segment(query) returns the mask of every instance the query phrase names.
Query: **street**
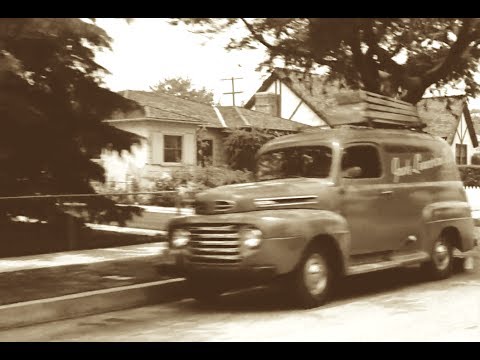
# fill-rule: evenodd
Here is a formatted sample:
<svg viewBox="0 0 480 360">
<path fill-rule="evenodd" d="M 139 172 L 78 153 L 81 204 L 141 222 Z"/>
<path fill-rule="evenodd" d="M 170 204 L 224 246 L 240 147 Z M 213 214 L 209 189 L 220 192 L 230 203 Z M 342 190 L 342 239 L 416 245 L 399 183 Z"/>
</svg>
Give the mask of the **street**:
<svg viewBox="0 0 480 360">
<path fill-rule="evenodd" d="M 192 300 L 188 299 L 172 303 L 163 304 L 8 330 L 0 331 L 0 341 L 46 341 L 128 342 L 147 341 L 164 342 L 187 341 L 250 341 L 261 342 L 294 341 L 480 341 L 480 285 L 479 268 L 477 263 L 474 270 L 456 274 L 446 281 L 428 282 L 419 278 L 417 268 L 400 269 L 356 276 L 346 279 L 331 302 L 320 308 L 309 310 L 296 309 L 286 301 L 277 297 L 272 289 L 258 288 L 223 296 L 219 301 L 207 306 L 201 306 Z"/>
</svg>

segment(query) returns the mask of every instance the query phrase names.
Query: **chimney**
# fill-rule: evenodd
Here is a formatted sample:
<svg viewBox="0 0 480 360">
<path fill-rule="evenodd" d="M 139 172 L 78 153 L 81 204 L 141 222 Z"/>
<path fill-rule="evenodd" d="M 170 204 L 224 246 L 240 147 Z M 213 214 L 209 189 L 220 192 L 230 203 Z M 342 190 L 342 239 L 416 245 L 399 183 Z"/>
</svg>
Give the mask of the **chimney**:
<svg viewBox="0 0 480 360">
<path fill-rule="evenodd" d="M 255 111 L 266 113 L 273 116 L 280 116 L 279 109 L 279 95 L 272 93 L 263 92 L 259 92 L 255 94 Z"/>
</svg>

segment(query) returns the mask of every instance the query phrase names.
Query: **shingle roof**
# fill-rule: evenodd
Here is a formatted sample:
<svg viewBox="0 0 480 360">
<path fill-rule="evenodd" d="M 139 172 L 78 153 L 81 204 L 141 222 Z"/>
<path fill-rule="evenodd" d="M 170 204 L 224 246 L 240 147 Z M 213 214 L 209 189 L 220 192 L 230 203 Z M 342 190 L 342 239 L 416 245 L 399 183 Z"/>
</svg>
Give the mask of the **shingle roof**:
<svg viewBox="0 0 480 360">
<path fill-rule="evenodd" d="M 128 90 L 120 92 L 120 94 L 142 105 L 143 111 L 141 114 L 137 112 L 131 114 L 123 115 L 123 119 L 136 118 L 148 118 L 183 122 L 196 123 L 210 127 L 220 128 L 224 127 L 213 107 L 210 105 L 180 98 L 171 95 L 163 94 L 157 94 L 149 92 Z M 275 117 L 264 113 L 231 106 L 216 106 L 221 115 L 227 127 L 253 127 L 266 128 L 275 130 L 296 131 L 301 124 L 288 120 L 279 117 Z"/>
<path fill-rule="evenodd" d="M 243 108 L 235 108 L 246 119 L 249 124 L 254 127 L 270 129 L 274 130 L 293 131 L 297 131 L 301 128 L 309 126 L 290 120 L 272 116 L 264 113 Z"/>
<path fill-rule="evenodd" d="M 182 122 L 204 123 L 206 117 L 216 118 L 215 112 L 210 106 L 187 100 L 164 94 L 155 94 L 151 92 L 126 90 L 120 92 L 121 95 L 138 103 L 143 106 L 143 112 L 145 117 L 149 118 L 170 120 Z"/>
<path fill-rule="evenodd" d="M 475 130 L 476 133 L 480 135 L 480 111 L 478 110 L 472 110 L 471 113 L 471 117 Z"/>
<path fill-rule="evenodd" d="M 446 97 L 434 97 L 422 99 L 417 105 L 418 112 L 420 117 L 425 124 L 427 124 L 425 131 L 434 135 L 446 138 L 449 143 L 453 141 L 458 124 L 461 118 L 462 113 L 466 104 L 466 96 L 450 96 Z"/>
</svg>

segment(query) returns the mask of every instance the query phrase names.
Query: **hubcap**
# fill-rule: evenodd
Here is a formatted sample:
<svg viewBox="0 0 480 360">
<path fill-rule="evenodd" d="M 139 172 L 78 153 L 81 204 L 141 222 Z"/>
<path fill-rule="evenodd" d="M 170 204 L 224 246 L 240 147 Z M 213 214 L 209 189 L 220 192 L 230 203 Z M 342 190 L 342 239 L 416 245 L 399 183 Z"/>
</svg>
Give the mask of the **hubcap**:
<svg viewBox="0 0 480 360">
<path fill-rule="evenodd" d="M 325 289 L 327 285 L 327 265 L 324 259 L 318 254 L 312 254 L 305 263 L 304 270 L 304 278 L 305 284 L 310 293 L 315 296 L 321 294 Z"/>
<path fill-rule="evenodd" d="M 438 270 L 445 270 L 448 266 L 450 262 L 450 255 L 448 246 L 447 246 L 443 240 L 437 240 L 434 246 L 433 253 L 433 260 Z"/>
</svg>

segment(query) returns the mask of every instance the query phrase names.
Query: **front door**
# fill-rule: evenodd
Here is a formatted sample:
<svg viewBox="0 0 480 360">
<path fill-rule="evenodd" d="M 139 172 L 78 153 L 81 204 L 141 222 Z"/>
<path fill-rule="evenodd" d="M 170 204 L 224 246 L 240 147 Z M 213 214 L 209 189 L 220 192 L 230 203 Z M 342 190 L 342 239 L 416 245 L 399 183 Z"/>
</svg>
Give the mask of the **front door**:
<svg viewBox="0 0 480 360">
<path fill-rule="evenodd" d="M 351 234 L 351 255 L 356 255 L 372 253 L 378 253 L 398 249 L 399 241 L 394 231 L 395 217 L 396 195 L 390 184 L 386 183 L 386 169 L 383 165 L 377 145 L 369 143 L 357 143 L 344 147 L 341 163 L 342 179 L 341 211 L 347 220 Z"/>
</svg>

